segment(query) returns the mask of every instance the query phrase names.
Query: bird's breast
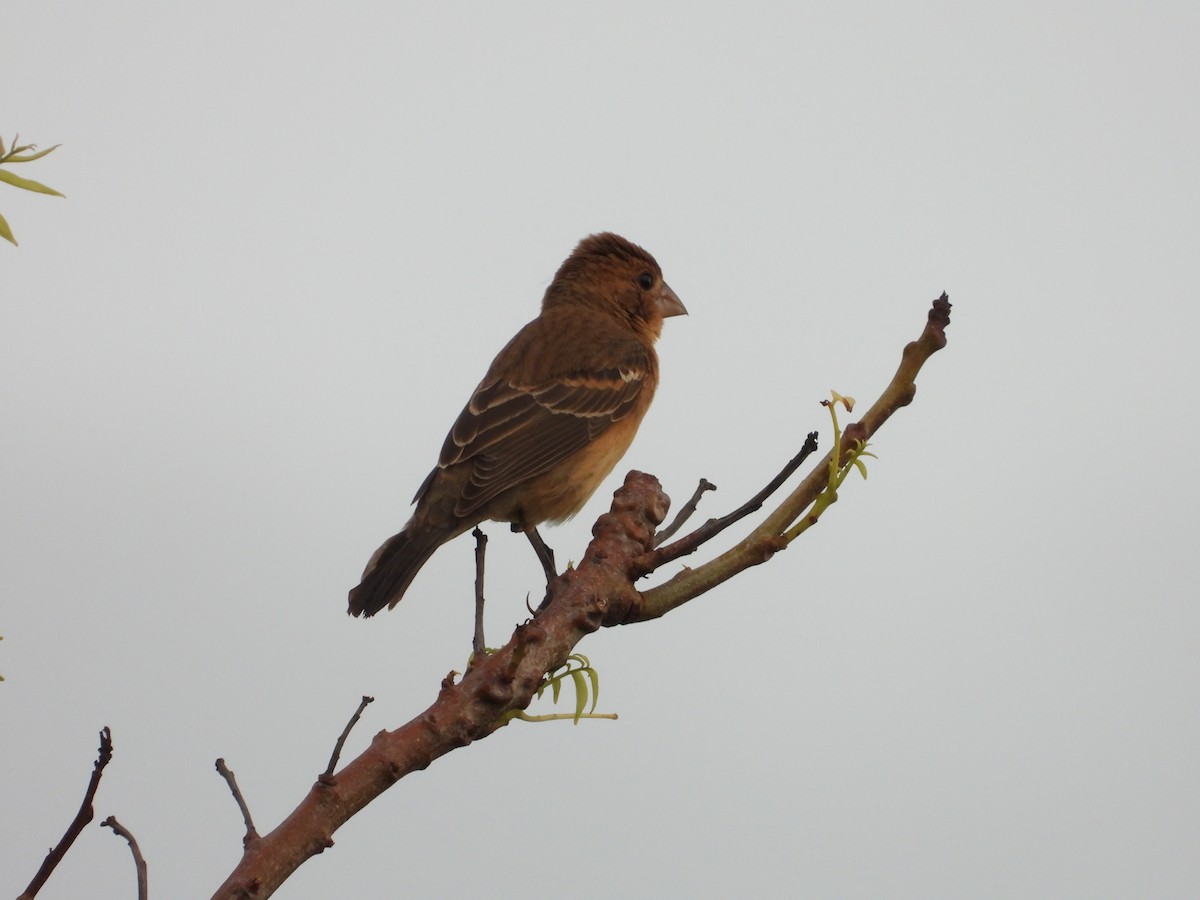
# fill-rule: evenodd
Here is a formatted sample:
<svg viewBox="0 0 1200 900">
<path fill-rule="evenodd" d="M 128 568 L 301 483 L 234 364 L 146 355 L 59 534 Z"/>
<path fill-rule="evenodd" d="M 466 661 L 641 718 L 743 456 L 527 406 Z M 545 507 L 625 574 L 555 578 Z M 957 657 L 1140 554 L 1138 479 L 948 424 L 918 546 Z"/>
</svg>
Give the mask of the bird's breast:
<svg viewBox="0 0 1200 900">
<path fill-rule="evenodd" d="M 630 415 L 615 423 L 594 441 L 563 461 L 559 465 L 526 483 L 522 491 L 520 508 L 503 517 L 510 521 L 522 521 L 527 524 L 558 523 L 573 517 L 585 504 L 626 453 L 637 431 L 641 415 Z"/>
</svg>

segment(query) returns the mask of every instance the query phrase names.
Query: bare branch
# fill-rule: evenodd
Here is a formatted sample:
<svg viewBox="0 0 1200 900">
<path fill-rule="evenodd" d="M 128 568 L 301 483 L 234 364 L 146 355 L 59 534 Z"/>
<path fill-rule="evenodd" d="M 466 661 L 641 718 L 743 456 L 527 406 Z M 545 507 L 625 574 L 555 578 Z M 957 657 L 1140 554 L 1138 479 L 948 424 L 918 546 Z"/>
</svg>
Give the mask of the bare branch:
<svg viewBox="0 0 1200 900">
<path fill-rule="evenodd" d="M 658 546 L 678 532 L 682 526 L 695 512 L 704 493 L 717 490 L 717 486 L 702 477 L 695 491 L 689 500 L 682 508 L 670 525 L 659 530 L 654 539 L 654 546 Z"/>
<path fill-rule="evenodd" d="M 213 897 L 221 898 L 268 897 L 303 861 L 333 845 L 332 832 L 405 775 L 424 768 L 444 754 L 486 736 L 509 721 L 509 711 L 526 709 L 547 673 L 563 665 L 580 639 L 607 623 L 624 620 L 638 597 L 631 584 L 635 561 L 648 550 L 656 527 L 664 518 L 670 502 L 653 476 L 634 472 L 615 495 L 612 510 L 599 518 L 593 531 L 594 538 L 579 565 L 555 579 L 552 600 L 533 620 L 518 626 L 508 644 L 475 663 L 457 683 L 447 677 L 435 702 L 423 713 L 394 731 L 380 731 L 362 754 L 344 766 L 333 784 L 316 784 L 297 808 L 274 830 L 246 848 L 242 860 Z"/>
<path fill-rule="evenodd" d="M 249 809 L 238 787 L 234 773 L 228 768 L 223 758 L 217 758 L 215 765 L 217 771 L 226 782 L 243 816 L 246 832 L 243 841 L 244 848 L 258 842 L 261 838 L 255 829 Z"/>
<path fill-rule="evenodd" d="M 115 817 L 110 815 L 101 823 L 102 827 L 106 826 L 111 828 L 116 834 L 126 839 L 130 847 L 134 859 L 138 891 L 138 900 L 147 900 L 148 894 L 148 877 L 147 866 L 136 840 L 132 834 L 124 826 L 119 823 Z"/>
<path fill-rule="evenodd" d="M 698 529 L 672 544 L 658 548 L 642 560 L 647 574 L 668 562 L 693 552 L 704 543 L 741 519 L 761 508 L 763 504 L 803 463 L 817 448 L 817 432 L 810 432 L 800 450 L 783 468 L 770 483 L 739 508 L 719 519 L 711 519 Z"/>
<path fill-rule="evenodd" d="M 333 845 L 333 834 L 341 825 L 403 777 L 426 767 L 445 753 L 485 737 L 514 719 L 514 713 L 526 708 L 548 674 L 563 665 L 583 637 L 599 628 L 656 618 L 788 546 L 784 534 L 828 484 L 831 460 L 828 456 L 745 540 L 713 561 L 685 571 L 659 586 L 640 594 L 633 585 L 658 553 L 680 552 L 666 546 L 654 551 L 654 532 L 666 515 L 670 502 L 653 476 L 631 471 L 614 497 L 612 507 L 593 527 L 593 539 L 579 565 L 552 579 L 548 599 L 532 620 L 519 626 L 506 646 L 474 662 L 458 683 L 453 673 L 443 681 L 437 698 L 427 710 L 398 729 L 378 732 L 367 749 L 331 779 L 319 779 L 295 810 L 267 836 L 246 844 L 242 859 L 214 898 L 268 898 L 305 860 Z M 949 320 L 949 299 L 944 295 L 934 302 L 923 336 L 906 347 L 897 375 L 862 419 L 846 428 L 839 466 L 849 461 L 858 441 L 866 441 L 897 409 L 910 402 L 915 392 L 915 378 L 925 360 L 945 343 L 944 329 Z M 790 464 L 760 497 L 764 498 L 793 472 Z"/>
<path fill-rule="evenodd" d="M 57 845 L 50 851 L 33 879 L 17 900 L 29 900 L 37 894 L 63 858 L 77 837 L 94 817 L 93 803 L 103 771 L 112 758 L 113 748 L 110 729 L 106 726 L 100 730 L 100 744 L 96 761 L 81 805 L 76 815 Z"/>
<path fill-rule="evenodd" d="M 700 595 L 751 566 L 761 564 L 788 545 L 783 534 L 811 505 L 827 484 L 831 455 L 827 454 L 782 503 L 743 541 L 712 561 L 693 569 L 686 569 L 665 583 L 641 594 L 641 607 L 634 621 L 656 618 Z M 925 362 L 946 344 L 945 329 L 949 325 L 950 301 L 944 292 L 932 305 L 922 335 L 904 348 L 900 365 L 890 383 L 862 419 L 846 427 L 839 465 L 846 464 L 857 441 L 865 443 L 896 411 L 911 402 L 916 392 L 915 378 Z"/>
<path fill-rule="evenodd" d="M 473 660 L 482 658 L 486 653 L 486 643 L 484 633 L 484 609 L 485 605 L 484 582 L 487 536 L 477 525 L 471 532 L 476 541 L 475 554 L 476 569 L 475 592 L 475 624 L 473 642 Z"/>
<path fill-rule="evenodd" d="M 335 770 L 345 743 L 351 731 L 368 705 L 374 701 L 373 697 L 364 695 L 357 709 L 341 733 L 336 743 L 327 768 L 320 778 L 327 781 L 332 779 Z"/>
</svg>

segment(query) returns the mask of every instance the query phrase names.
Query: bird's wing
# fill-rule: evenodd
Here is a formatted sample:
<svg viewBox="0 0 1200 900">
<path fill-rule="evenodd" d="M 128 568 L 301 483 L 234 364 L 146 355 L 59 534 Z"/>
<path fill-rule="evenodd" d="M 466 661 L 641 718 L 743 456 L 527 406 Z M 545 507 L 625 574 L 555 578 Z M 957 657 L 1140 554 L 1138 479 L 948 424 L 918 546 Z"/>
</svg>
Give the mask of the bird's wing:
<svg viewBox="0 0 1200 900">
<path fill-rule="evenodd" d="M 603 369 L 592 366 L 544 378 L 506 378 L 492 373 L 481 383 L 451 429 L 441 452 L 439 470 L 470 460 L 472 472 L 455 507 L 455 515 L 467 517 L 510 488 L 547 471 L 600 436 L 607 429 L 635 409 L 653 369 L 653 360 L 644 345 L 630 339 L 604 355 L 617 361 Z"/>
</svg>

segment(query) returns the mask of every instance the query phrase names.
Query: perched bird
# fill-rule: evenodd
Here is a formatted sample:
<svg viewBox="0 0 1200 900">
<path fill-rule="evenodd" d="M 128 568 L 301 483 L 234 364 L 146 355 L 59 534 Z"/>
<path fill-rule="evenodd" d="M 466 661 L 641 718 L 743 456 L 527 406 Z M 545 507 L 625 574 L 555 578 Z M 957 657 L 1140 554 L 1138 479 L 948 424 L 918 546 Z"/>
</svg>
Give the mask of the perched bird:
<svg viewBox="0 0 1200 900">
<path fill-rule="evenodd" d="M 617 235 L 606 233 L 587 236 L 561 265 L 544 296 L 540 315 L 521 329 L 499 353 L 447 436 L 436 468 L 427 477 L 414 498 L 416 509 L 402 531 L 385 542 L 368 561 L 360 584 L 349 592 L 349 613 L 368 617 L 399 602 L 420 568 L 439 546 L 486 520 L 508 522 L 534 539 L 538 523 L 563 521 L 577 513 L 627 450 L 652 400 L 658 381 L 658 360 L 653 348 L 665 317 L 687 314 L 685 307 L 664 280 L 659 266 L 649 252 Z"/>
</svg>

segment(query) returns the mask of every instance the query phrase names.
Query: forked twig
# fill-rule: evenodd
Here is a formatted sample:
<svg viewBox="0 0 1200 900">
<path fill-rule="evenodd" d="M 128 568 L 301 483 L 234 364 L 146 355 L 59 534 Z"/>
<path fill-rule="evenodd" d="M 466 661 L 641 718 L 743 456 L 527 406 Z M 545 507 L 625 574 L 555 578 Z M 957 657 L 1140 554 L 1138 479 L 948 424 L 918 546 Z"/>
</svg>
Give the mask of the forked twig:
<svg viewBox="0 0 1200 900">
<path fill-rule="evenodd" d="M 693 552 L 706 542 L 736 522 L 761 508 L 763 504 L 799 467 L 818 448 L 818 432 L 809 432 L 801 449 L 766 486 L 740 507 L 725 516 L 709 520 L 699 528 L 671 544 L 657 547 L 654 551 L 644 556 L 639 562 L 647 574 L 666 563 Z M 698 489 L 693 498 L 697 503 L 702 490 Z M 708 483 L 702 479 L 701 487 Z"/>
</svg>

